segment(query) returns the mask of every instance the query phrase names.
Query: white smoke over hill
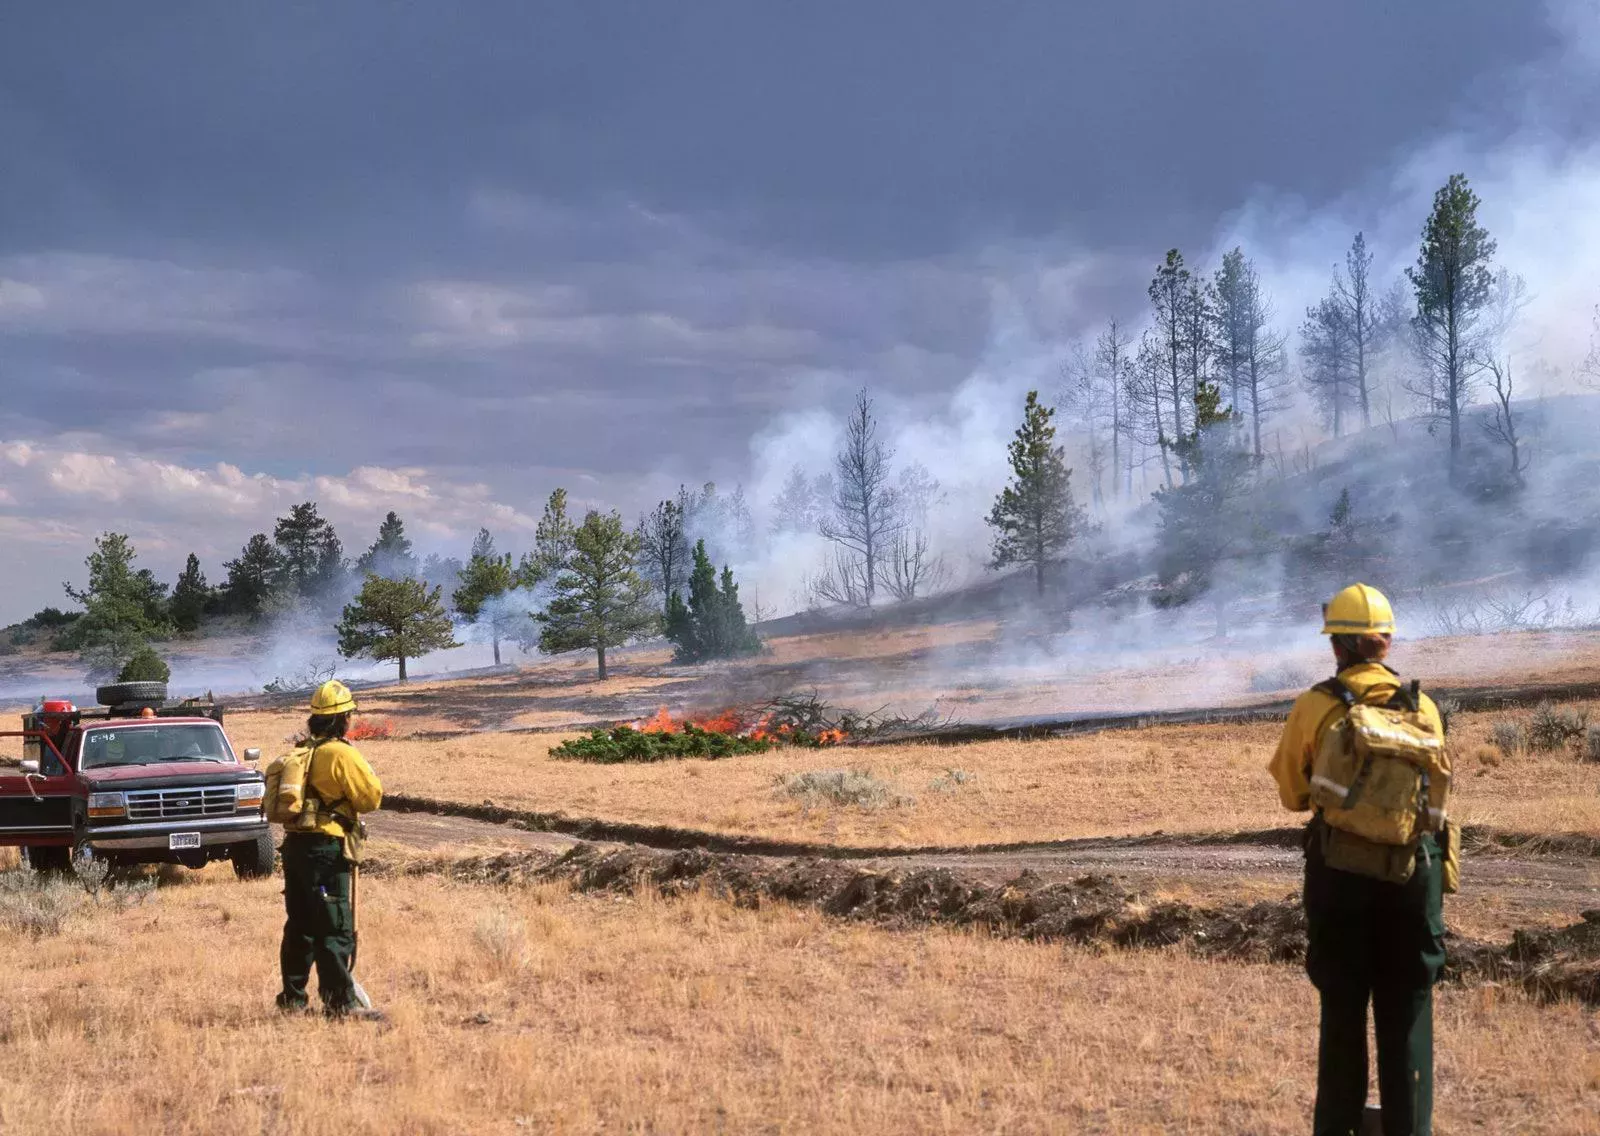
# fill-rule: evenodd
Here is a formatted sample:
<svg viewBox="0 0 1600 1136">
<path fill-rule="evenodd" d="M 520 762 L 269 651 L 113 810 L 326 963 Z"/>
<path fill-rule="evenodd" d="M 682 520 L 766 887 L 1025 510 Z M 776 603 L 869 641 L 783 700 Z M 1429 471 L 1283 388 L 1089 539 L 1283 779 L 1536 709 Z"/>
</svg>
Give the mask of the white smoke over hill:
<svg viewBox="0 0 1600 1136">
<path fill-rule="evenodd" d="M 1558 55 L 1516 77 L 1510 97 L 1517 108 L 1516 126 L 1491 137 L 1469 121 L 1396 155 L 1386 170 L 1351 185 L 1329 205 L 1314 206 L 1264 190 L 1220 222 L 1208 247 L 1183 249 L 1195 273 L 1208 278 L 1228 250 L 1238 247 L 1253 260 L 1275 311 L 1274 327 L 1288 336 L 1288 374 L 1300 372 L 1296 333 L 1307 308 L 1324 296 L 1357 231 L 1366 235 L 1376 291 L 1387 291 L 1413 263 L 1433 193 L 1452 172 L 1464 171 L 1482 202 L 1478 217 L 1499 246 L 1493 262 L 1527 281 L 1526 303 L 1498 349 L 1513 362 L 1519 402 L 1535 453 L 1524 509 L 1550 520 L 1568 520 L 1561 498 L 1566 480 L 1587 450 L 1584 431 L 1541 432 L 1536 400 L 1583 389 L 1599 288 L 1592 267 L 1600 261 L 1600 145 L 1570 141 L 1569 116 L 1598 90 L 1593 64 L 1600 39 L 1600 12 L 1593 4 L 1561 3 L 1550 14 L 1567 38 Z M 985 358 L 941 404 L 903 402 L 886 390 L 873 390 L 883 438 L 899 467 L 920 462 L 946 491 L 930 533 L 958 583 L 983 580 L 991 534 L 982 521 L 1007 475 L 1005 450 L 1029 388 L 1050 399 L 1059 394 L 1074 353 L 1114 316 L 1136 335 L 1150 316 L 1143 288 L 1167 247 L 1156 225 L 1143 256 L 1108 257 L 1095 251 L 1003 248 L 990 253 L 993 328 Z M 759 529 L 793 467 L 815 476 L 828 472 L 842 439 L 850 385 L 872 386 L 872 375 L 821 376 L 812 388 L 834 391 L 831 403 L 777 415 L 752 439 L 748 486 Z M 748 587 L 784 611 L 806 606 L 808 579 L 827 556 L 826 541 L 811 535 L 787 535 L 735 566 Z M 1292 399 L 1270 422 L 1285 473 L 1338 459 L 1305 391 L 1294 381 Z M 1147 504 L 1160 470 L 1145 468 L 1133 496 L 1097 517 L 1115 547 L 1146 544 L 1154 519 Z M 1387 467 L 1391 476 L 1413 480 L 1445 462 L 1442 438 L 1396 425 L 1370 441 L 1392 447 L 1402 435 L 1411 462 Z M 1322 523 L 1339 489 L 1309 478 L 1300 506 L 1306 528 Z M 1065 408 L 1058 418 L 1074 464 L 1079 500 L 1088 503 L 1084 439 Z M 1397 420 L 1415 412 L 1398 359 L 1378 377 Z M 1559 413 L 1592 416 L 1588 404 L 1567 402 Z M 1466 445 L 1481 450 L 1487 445 L 1474 421 Z"/>
</svg>

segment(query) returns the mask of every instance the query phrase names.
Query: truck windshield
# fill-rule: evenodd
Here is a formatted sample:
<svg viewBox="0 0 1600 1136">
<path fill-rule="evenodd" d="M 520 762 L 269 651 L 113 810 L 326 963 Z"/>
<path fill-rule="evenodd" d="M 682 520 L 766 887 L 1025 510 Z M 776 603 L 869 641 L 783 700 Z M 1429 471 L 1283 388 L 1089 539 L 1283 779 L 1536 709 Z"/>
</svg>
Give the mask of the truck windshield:
<svg viewBox="0 0 1600 1136">
<path fill-rule="evenodd" d="M 211 761 L 232 763 L 234 758 L 222 731 L 215 725 L 190 723 L 96 729 L 86 733 L 82 743 L 80 769 L 192 761 Z"/>
</svg>

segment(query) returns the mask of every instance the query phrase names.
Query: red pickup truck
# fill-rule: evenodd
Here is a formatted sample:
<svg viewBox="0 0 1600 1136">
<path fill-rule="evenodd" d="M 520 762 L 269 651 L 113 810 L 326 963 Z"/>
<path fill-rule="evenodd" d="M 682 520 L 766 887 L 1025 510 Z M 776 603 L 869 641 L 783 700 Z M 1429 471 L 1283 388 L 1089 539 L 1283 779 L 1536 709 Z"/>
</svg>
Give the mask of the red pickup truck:
<svg viewBox="0 0 1600 1136">
<path fill-rule="evenodd" d="M 274 864 L 273 836 L 263 814 L 264 777 L 250 762 L 260 761 L 259 750 L 247 750 L 241 762 L 224 732 L 222 708 L 209 701 L 168 704 L 163 683 L 122 683 L 100 688 L 96 696 L 102 708 L 81 710 L 65 699 L 45 699 L 23 717 L 21 731 L 0 731 L 0 739 L 21 738 L 21 758 L 0 756 L 0 846 L 20 846 L 32 867 L 55 870 L 68 868 L 74 856 L 91 856 L 116 864 L 173 862 L 196 868 L 226 857 L 242 879 L 270 875 Z"/>
</svg>

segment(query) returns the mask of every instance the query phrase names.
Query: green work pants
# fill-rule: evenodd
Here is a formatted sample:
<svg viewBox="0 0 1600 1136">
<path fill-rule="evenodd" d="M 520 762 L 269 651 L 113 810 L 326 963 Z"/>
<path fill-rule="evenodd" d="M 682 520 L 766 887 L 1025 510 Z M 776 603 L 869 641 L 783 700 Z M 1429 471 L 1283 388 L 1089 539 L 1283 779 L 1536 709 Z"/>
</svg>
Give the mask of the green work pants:
<svg viewBox="0 0 1600 1136">
<path fill-rule="evenodd" d="M 1313 1128 L 1315 1136 L 1349 1136 L 1358 1132 L 1367 1092 L 1367 1006 L 1372 1004 L 1384 1136 L 1430 1136 L 1432 1099 L 1432 988 L 1444 964 L 1441 855 L 1432 836 L 1421 838 L 1414 875 L 1403 886 L 1331 868 L 1324 864 L 1315 821 L 1308 834 L 1305 897 L 1308 926 L 1307 972 L 1322 996 L 1317 1089 Z"/>
<path fill-rule="evenodd" d="M 279 955 L 283 988 L 277 999 L 280 1007 L 290 1009 L 308 1005 L 307 987 L 313 963 L 317 972 L 319 992 L 325 1009 L 336 1014 L 357 1006 L 350 969 L 355 946 L 353 912 L 351 901 L 351 866 L 345 858 L 341 839 L 319 834 L 289 834 L 281 848 L 287 918 Z"/>
</svg>

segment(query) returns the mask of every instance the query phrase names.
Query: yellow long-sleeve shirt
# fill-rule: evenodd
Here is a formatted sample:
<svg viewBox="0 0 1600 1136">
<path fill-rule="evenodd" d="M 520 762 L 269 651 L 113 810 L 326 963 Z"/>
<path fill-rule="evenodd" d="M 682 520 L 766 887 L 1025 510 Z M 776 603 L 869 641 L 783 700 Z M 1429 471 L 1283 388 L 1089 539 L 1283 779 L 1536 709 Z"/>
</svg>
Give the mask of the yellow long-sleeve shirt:
<svg viewBox="0 0 1600 1136">
<path fill-rule="evenodd" d="M 1311 808 L 1309 779 L 1313 758 L 1327 729 L 1338 719 L 1343 703 L 1333 695 L 1312 688 L 1300 695 L 1290 713 L 1277 748 L 1268 767 L 1277 783 L 1284 807 L 1292 811 L 1305 811 Z M 1389 700 L 1399 688 L 1401 681 L 1391 670 L 1379 663 L 1360 663 L 1340 671 L 1338 677 L 1362 703 L 1380 704 Z M 1424 693 L 1420 699 L 1420 710 L 1442 736 L 1443 730 L 1436 704 Z"/>
<path fill-rule="evenodd" d="M 371 766 L 354 746 L 343 740 L 329 739 L 318 743 L 310 764 L 307 780 L 310 788 L 327 807 L 335 807 L 353 819 L 357 815 L 378 809 L 382 798 L 381 783 Z M 317 828 L 317 832 L 337 837 L 345 834 L 337 819 L 329 819 Z"/>
</svg>

